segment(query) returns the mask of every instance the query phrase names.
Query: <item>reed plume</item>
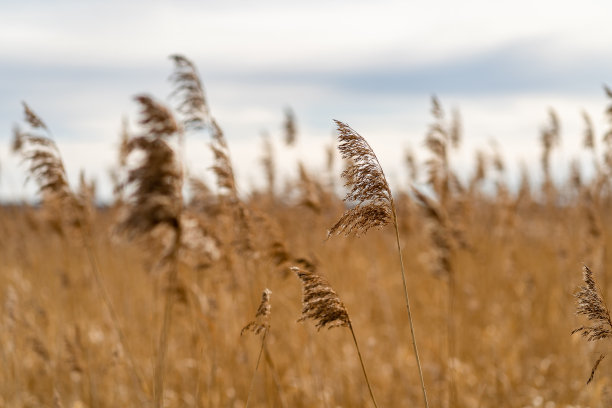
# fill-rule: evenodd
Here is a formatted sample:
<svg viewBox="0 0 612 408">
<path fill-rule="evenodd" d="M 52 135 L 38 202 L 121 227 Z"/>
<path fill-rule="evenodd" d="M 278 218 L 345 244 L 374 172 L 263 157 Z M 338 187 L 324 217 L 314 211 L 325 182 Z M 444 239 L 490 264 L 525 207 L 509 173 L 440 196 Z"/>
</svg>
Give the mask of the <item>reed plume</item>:
<svg viewBox="0 0 612 408">
<path fill-rule="evenodd" d="M 575 295 L 577 305 L 576 314 L 585 316 L 590 323 L 590 325 L 580 327 L 573 330 L 572 334 L 578 333 L 588 341 L 596 341 L 612 337 L 612 323 L 609 310 L 602 295 L 594 279 L 592 271 L 585 265 L 583 268 L 583 275 L 584 285 L 580 286 L 578 291 Z M 591 374 L 586 384 L 591 382 L 598 367 L 605 354 L 602 354 L 593 366 Z"/>
<path fill-rule="evenodd" d="M 450 149 L 456 149 L 460 146 L 461 138 L 461 131 L 460 118 L 457 111 L 453 111 L 451 121 L 447 123 L 444 111 L 437 97 L 432 95 L 432 106 L 431 111 L 434 118 L 434 122 L 429 127 L 425 140 L 425 145 L 432 155 L 426 162 L 428 177 L 428 182 L 432 187 L 438 196 L 443 206 L 448 207 L 447 202 L 454 188 L 462 189 L 457 177 L 452 171 L 450 165 Z"/>
<path fill-rule="evenodd" d="M 266 287 L 262 293 L 262 299 L 255 315 L 255 320 L 251 321 L 245 325 L 241 331 L 241 336 L 247 332 L 251 332 L 256 335 L 263 333 L 262 338 L 261 345 L 256 364 L 255 370 L 252 377 L 245 407 L 246 408 L 248 407 L 253 388 L 255 376 L 258 370 L 261 358 L 264 351 L 267 334 L 270 327 L 270 320 L 271 306 L 270 301 L 272 292 L 268 289 Z"/>
<path fill-rule="evenodd" d="M 287 146 L 291 146 L 295 145 L 297 138 L 297 129 L 295 116 L 293 110 L 290 108 L 286 108 L 284 114 L 285 116 L 283 126 L 285 142 Z"/>
<path fill-rule="evenodd" d="M 177 110 L 184 118 L 183 122 L 186 128 L 200 129 L 210 122 L 211 118 L 209 109 L 205 95 L 203 85 L 194 63 L 185 57 L 177 54 L 169 56 L 175 64 L 175 69 L 170 77 L 170 81 L 174 84 L 175 88 L 172 93 L 172 96 L 180 100 Z"/>
<path fill-rule="evenodd" d="M 391 191 L 381 166 L 373 150 L 364 138 L 346 124 L 336 120 L 339 143 L 338 148 L 342 156 L 348 163 L 348 167 L 343 171 L 342 176 L 345 180 L 345 185 L 348 189 L 345 201 L 357 202 L 355 207 L 346 211 L 335 225 L 328 231 L 328 237 L 341 234 L 358 236 L 364 234 L 373 227 L 381 228 L 393 222 L 395 231 L 397 248 L 403 285 L 405 302 L 409 319 L 413 347 L 425 406 L 428 407 L 427 396 L 419 356 L 411 310 L 404 268 L 396 209 Z"/>
<path fill-rule="evenodd" d="M 166 293 L 162 326 L 160 333 L 155 371 L 154 394 L 154 407 L 161 407 L 164 390 L 164 372 L 172 308 L 174 301 L 173 293 L 178 284 L 178 253 L 181 241 L 182 183 L 182 172 L 174 151 L 167 141 L 181 129 L 171 111 L 146 94 L 134 97 L 141 109 L 139 122 L 143 130 L 143 134 L 131 138 L 127 145 L 127 153 L 139 151 L 142 155 L 142 159 L 135 167 L 129 170 L 127 184 L 133 188 L 129 200 L 129 209 L 119 227 L 131 237 L 149 233 L 158 227 L 164 226 L 170 229 L 174 235 L 172 244 L 161 259 L 169 265 L 168 282 L 169 291 Z"/>
<path fill-rule="evenodd" d="M 556 113 L 552 108 L 548 111 L 549 117 L 549 123 L 541 129 L 540 142 L 541 140 L 542 148 L 541 165 L 544 176 L 543 190 L 546 196 L 548 204 L 551 204 L 554 197 L 554 184 L 552 180 L 550 165 L 550 161 L 552 149 L 560 144 L 560 126 L 558 117 Z"/>
<path fill-rule="evenodd" d="M 269 197 L 273 200 L 275 196 L 276 176 L 276 165 L 274 152 L 274 148 L 271 140 L 269 134 L 265 133 L 262 136 L 262 155 L 260 159 L 260 162 L 262 166 L 267 184 L 267 190 Z"/>
<path fill-rule="evenodd" d="M 391 191 L 377 158 L 373 151 L 365 139 L 346 124 L 335 120 L 339 134 L 339 143 L 338 147 L 343 159 L 352 160 L 352 164 L 343 171 L 342 176 L 346 181 L 345 185 L 349 190 L 344 200 L 350 202 L 356 202 L 355 206 L 345 212 L 335 225 L 330 228 L 328 236 L 344 234 L 360 236 L 373 227 L 382 228 L 393 221 L 393 208 Z"/>
<path fill-rule="evenodd" d="M 371 398 L 375 407 L 378 407 L 367 374 L 364 363 L 354 331 L 352 324 L 345 306 L 337 294 L 330 285 L 326 278 L 317 273 L 315 269 L 302 269 L 298 267 L 291 267 L 291 269 L 298 277 L 302 283 L 302 309 L 301 316 L 298 322 L 309 320 L 313 320 L 318 330 L 326 327 L 329 329 L 336 327 L 348 327 L 351 333 L 358 355 Z"/>
</svg>

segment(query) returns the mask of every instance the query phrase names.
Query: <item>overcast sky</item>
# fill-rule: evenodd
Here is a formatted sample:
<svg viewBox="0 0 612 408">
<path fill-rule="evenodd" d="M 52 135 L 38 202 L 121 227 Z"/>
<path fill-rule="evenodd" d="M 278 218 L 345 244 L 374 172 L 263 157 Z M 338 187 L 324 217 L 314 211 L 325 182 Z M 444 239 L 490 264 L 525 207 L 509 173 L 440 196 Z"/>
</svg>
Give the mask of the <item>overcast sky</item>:
<svg viewBox="0 0 612 408">
<path fill-rule="evenodd" d="M 579 149 L 582 126 L 580 111 L 585 108 L 592 116 L 600 136 L 605 128 L 603 112 L 607 102 L 601 85 L 612 82 L 612 24 L 612 3 L 608 1 L 565 2 L 539 1 L 492 2 L 488 1 L 315 1 L 303 2 L 279 1 L 24 1 L 0 1 L 0 199 L 28 196 L 30 189 L 23 187 L 23 170 L 8 149 L 13 124 L 22 121 L 21 103 L 23 99 L 50 125 L 73 181 L 81 168 L 98 179 L 103 197 L 109 197 L 107 170 L 114 162 L 122 115 L 136 119 L 132 95 L 146 92 L 166 101 L 171 89 L 166 79 L 173 69 L 167 55 L 180 52 L 196 62 L 204 82 L 211 108 L 226 133 L 243 191 L 261 182 L 258 164 L 262 132 L 266 131 L 275 139 L 281 173 L 294 174 L 294 158 L 300 156 L 315 171 L 324 161 L 323 146 L 332 141 L 332 118 L 347 122 L 370 141 L 389 176 L 398 184 L 405 180 L 402 158 L 405 146 L 414 146 L 423 160 L 422 141 L 430 120 L 430 95 L 437 94 L 444 107 L 460 109 L 466 139 L 462 151 L 453 159 L 458 170 L 469 175 L 474 149 L 487 148 L 489 139 L 497 139 L 512 168 L 518 168 L 518 160 L 525 160 L 537 175 L 539 129 L 546 121 L 548 107 L 556 108 L 561 118 L 563 146 L 553 159 L 560 173 Z M 187 158 L 194 172 L 205 176 L 210 163 L 206 133 L 189 136 Z M 297 113 L 300 146 L 288 152 L 280 143 L 283 110 L 289 105 Z"/>
</svg>

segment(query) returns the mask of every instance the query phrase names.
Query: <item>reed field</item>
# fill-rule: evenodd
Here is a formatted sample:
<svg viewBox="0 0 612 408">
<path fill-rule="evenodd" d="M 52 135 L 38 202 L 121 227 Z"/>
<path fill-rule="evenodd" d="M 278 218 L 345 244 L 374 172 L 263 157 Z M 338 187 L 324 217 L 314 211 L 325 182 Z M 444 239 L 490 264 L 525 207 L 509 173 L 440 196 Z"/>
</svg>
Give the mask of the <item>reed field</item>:
<svg viewBox="0 0 612 408">
<path fill-rule="evenodd" d="M 463 139 L 459 117 L 446 110 L 443 102 L 433 97 L 430 124 L 422 136 L 427 156 L 406 155 L 406 169 L 411 181 L 404 186 L 390 186 L 365 134 L 336 118 L 337 146 L 324 152 L 329 163 L 316 174 L 305 167 L 309 156 L 295 163 L 299 176 L 281 186 L 286 176 L 277 172 L 274 160 L 298 138 L 294 116 L 287 112 L 283 145 L 267 143 L 259 153 L 267 188 L 248 192 L 237 184 L 223 126 L 214 119 L 214 101 L 208 101 L 197 69 L 187 57 L 173 56 L 173 97 L 164 100 L 143 93 L 133 99 L 141 111 L 133 130 L 121 133 L 114 178 L 115 196 L 111 203 L 95 205 L 95 186 L 83 179 L 79 186 L 69 186 L 61 157 L 62 146 L 53 142 L 53 125 L 37 115 L 35 101 L 25 101 L 23 118 L 15 118 L 13 149 L 30 181 L 39 187 L 37 204 L 4 205 L 0 210 L 0 407 L 328 407 L 608 407 L 612 405 L 612 362 L 605 358 L 612 332 L 612 324 L 605 302 L 612 294 L 612 190 L 612 93 L 607 87 L 609 128 L 597 133 L 585 113 L 584 147 L 592 159 L 588 178 L 582 165 L 568 163 L 570 177 L 560 182 L 553 177 L 549 158 L 560 142 L 560 119 L 553 111 L 541 121 L 541 178 L 523 171 L 519 185 L 507 184 L 509 164 L 487 146 L 476 156 L 469 176 L 453 171 L 453 155 Z M 213 152 L 213 184 L 194 178 L 182 160 L 187 132 L 198 132 Z M 344 167 L 342 175 L 332 169 Z"/>
</svg>

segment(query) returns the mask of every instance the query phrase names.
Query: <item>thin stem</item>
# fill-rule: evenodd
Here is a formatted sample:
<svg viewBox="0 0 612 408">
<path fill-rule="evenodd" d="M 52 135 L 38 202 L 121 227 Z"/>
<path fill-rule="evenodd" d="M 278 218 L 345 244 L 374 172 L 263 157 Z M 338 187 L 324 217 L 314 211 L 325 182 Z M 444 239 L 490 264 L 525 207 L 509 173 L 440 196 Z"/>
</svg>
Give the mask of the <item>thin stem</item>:
<svg viewBox="0 0 612 408">
<path fill-rule="evenodd" d="M 395 206 L 393 201 L 391 201 L 391 207 L 393 216 L 393 220 L 396 236 L 397 248 L 400 262 L 403 284 L 405 300 L 408 314 L 410 328 L 412 339 L 412 343 L 414 351 L 421 384 L 425 407 L 429 408 L 426 391 L 422 370 L 418 350 L 413 322 L 410 305 L 404 266 L 401 248 L 397 218 Z"/>
<path fill-rule="evenodd" d="M 264 357 L 267 363 L 271 370 L 272 374 L 273 380 L 277 389 L 277 391 L 281 408 L 284 408 L 288 405 L 284 401 L 284 399 L 281 387 L 279 378 L 272 360 L 268 347 L 264 347 Z"/>
<path fill-rule="evenodd" d="M 267 335 L 268 329 L 265 329 L 262 339 L 262 341 L 256 364 L 255 370 L 252 377 L 249 392 L 248 394 L 246 403 L 245 408 L 248 408 L 251 395 L 253 390 L 255 377 L 257 372 L 264 349 L 266 337 Z"/>
<path fill-rule="evenodd" d="M 178 278 L 178 251 L 180 246 L 181 234 L 180 223 L 177 222 L 175 233 L 175 238 L 172 251 L 170 255 L 170 270 L 168 278 L 168 291 L 166 292 L 162 327 L 160 333 L 155 371 L 154 386 L 154 408 L 161 408 L 163 402 L 164 384 L 165 362 L 168 344 L 168 337 L 171 325 L 172 308 L 174 303 L 174 292 Z"/>
<path fill-rule="evenodd" d="M 448 283 L 448 299 L 447 326 L 448 358 L 449 360 L 447 364 L 448 368 L 449 406 L 457 407 L 457 392 L 454 373 L 455 367 L 454 368 L 455 350 L 455 332 L 454 309 L 456 289 L 454 271 L 451 270 Z"/>
<path fill-rule="evenodd" d="M 366 381 L 371 398 L 375 407 L 378 408 L 378 406 L 371 387 L 370 382 L 368 378 L 364 363 L 356 337 L 351 323 L 349 321 L 349 328 L 353 338 L 357 351 L 361 365 L 364 376 Z"/>
</svg>

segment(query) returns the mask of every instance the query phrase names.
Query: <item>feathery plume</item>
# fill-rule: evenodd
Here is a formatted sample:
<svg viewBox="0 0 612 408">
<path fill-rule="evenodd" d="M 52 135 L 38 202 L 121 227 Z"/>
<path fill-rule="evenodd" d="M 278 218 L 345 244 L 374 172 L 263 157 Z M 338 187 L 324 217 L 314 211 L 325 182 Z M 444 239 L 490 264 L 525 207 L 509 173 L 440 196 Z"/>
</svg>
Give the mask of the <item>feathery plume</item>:
<svg viewBox="0 0 612 408">
<path fill-rule="evenodd" d="M 170 58 L 175 62 L 175 69 L 169 79 L 176 87 L 171 95 L 181 100 L 176 110 L 185 117 L 183 121 L 186 128 L 200 129 L 210 122 L 211 118 L 202 83 L 195 66 L 192 61 L 181 55 L 171 55 Z"/>
<path fill-rule="evenodd" d="M 51 222 L 58 226 L 58 230 L 61 234 L 63 222 L 57 218 L 58 214 L 69 217 L 69 223 L 73 225 L 82 225 L 84 215 L 83 211 L 84 207 L 81 201 L 70 189 L 66 172 L 59 150 L 50 135 L 49 129 L 40 118 L 27 104 L 23 102 L 26 120 L 33 129 L 44 129 L 45 135 L 21 131 L 18 127 L 14 127 L 14 134 L 13 151 L 20 154 L 28 166 L 28 175 L 26 181 L 33 180 L 37 183 L 39 192 L 47 206 L 59 205 L 62 211 L 53 215 Z"/>
<path fill-rule="evenodd" d="M 262 145 L 263 149 L 262 156 L 260 162 L 264 171 L 265 177 L 267 182 L 268 192 L 271 197 L 273 197 L 275 192 L 276 178 L 276 166 L 274 152 L 274 148 L 271 140 L 269 134 L 265 133 L 262 136 Z"/>
<path fill-rule="evenodd" d="M 134 98 L 139 104 L 141 108 L 139 124 L 144 128 L 146 134 L 155 138 L 162 138 L 170 136 L 181 130 L 179 126 L 170 110 L 166 107 L 157 102 L 151 97 L 147 95 L 139 95 Z"/>
<path fill-rule="evenodd" d="M 295 116 L 291 108 L 285 108 L 285 119 L 283 125 L 284 132 L 285 136 L 285 142 L 287 146 L 292 146 L 295 144 L 297 137 L 297 128 L 296 123 Z"/>
<path fill-rule="evenodd" d="M 550 180 L 550 156 L 552 149 L 560 144 L 560 128 L 558 116 L 554 110 L 550 108 L 549 113 L 549 121 L 548 125 L 542 128 L 540 138 L 543 149 L 542 153 L 541 162 L 542 168 L 546 178 Z"/>
<path fill-rule="evenodd" d="M 588 326 L 583 326 L 573 330 L 571 334 L 578 333 L 589 341 L 595 341 L 612 337 L 612 323 L 609 310 L 602 296 L 594 279 L 592 271 L 585 265 L 583 268 L 583 275 L 584 285 L 579 287 L 579 291 L 574 295 L 577 302 L 576 314 L 585 316 L 592 324 Z M 603 353 L 594 364 L 589 378 L 587 384 L 591 382 L 598 367 L 605 356 Z"/>
<path fill-rule="evenodd" d="M 212 123 L 212 140 L 210 147 L 214 156 L 214 162 L 212 169 L 217 177 L 217 184 L 219 189 L 227 191 L 233 199 L 237 199 L 237 192 L 233 168 L 229 155 L 229 149 L 226 140 L 222 131 L 213 118 Z"/>
<path fill-rule="evenodd" d="M 346 308 L 335 291 L 331 287 L 327 279 L 313 271 L 301 269 L 297 267 L 291 267 L 292 271 L 297 274 L 303 285 L 302 315 L 298 321 L 304 321 L 310 319 L 315 320 L 317 329 L 339 327 L 350 327 L 350 320 Z"/>
<path fill-rule="evenodd" d="M 120 225 L 121 229 L 128 231 L 131 235 L 149 232 L 158 225 L 165 224 L 176 230 L 179 226 L 179 218 L 182 202 L 181 195 L 182 173 L 173 149 L 164 139 L 176 133 L 179 129 L 173 116 L 169 110 L 148 96 L 138 96 L 134 99 L 141 104 L 141 123 L 146 131 L 143 135 L 134 137 L 129 141 L 126 148 L 128 153 L 140 150 L 144 155 L 139 165 L 129 170 L 127 184 L 135 187 L 131 195 L 131 209 Z"/>
<path fill-rule="evenodd" d="M 30 124 L 33 128 L 38 129 L 43 129 L 48 131 L 48 129 L 46 125 L 38 115 L 32 111 L 28 105 L 24 102 L 22 102 L 22 103 L 24 110 L 25 121 Z"/>
<path fill-rule="evenodd" d="M 246 325 L 245 325 L 241 331 L 241 335 L 248 331 L 250 331 L 256 335 L 257 335 L 264 331 L 269 329 L 270 325 L 270 318 L 271 306 L 270 301 L 272 292 L 266 288 L 262 293 L 262 298 L 260 304 L 258 308 L 255 316 L 255 320 L 251 321 Z"/>
<path fill-rule="evenodd" d="M 433 274 L 439 277 L 451 277 L 453 271 L 451 258 L 453 245 L 452 238 L 452 233 L 448 218 L 442 207 L 413 186 L 412 191 L 418 201 L 422 204 L 426 217 L 430 222 L 429 229 L 429 233 L 432 244 L 430 255 L 430 267 Z"/>
<path fill-rule="evenodd" d="M 586 111 L 582 111 L 582 115 L 584 122 L 585 126 L 583 140 L 583 146 L 587 149 L 594 151 L 596 146 L 595 143 L 594 128 L 593 123 L 590 117 Z"/>
<path fill-rule="evenodd" d="M 415 154 L 413 148 L 407 148 L 404 155 L 405 163 L 408 170 L 409 176 L 411 182 L 417 182 L 419 174 L 419 170 Z"/>
<path fill-rule="evenodd" d="M 579 333 L 589 341 L 594 341 L 606 338 L 612 337 L 612 322 L 610 318 L 610 313 L 604 300 L 599 291 L 591 270 L 587 266 L 583 266 L 583 273 L 584 285 L 579 287 L 579 291 L 575 295 L 577 302 L 577 307 L 576 314 L 583 315 L 592 323 L 590 326 L 582 326 L 572 331 L 572 334 Z"/>
<path fill-rule="evenodd" d="M 371 147 L 363 137 L 343 122 L 335 120 L 339 134 L 339 143 L 338 148 L 343 158 L 351 161 L 349 166 L 343 171 L 342 176 L 346 181 L 345 185 L 349 190 L 344 200 L 357 202 L 356 206 L 346 211 L 339 220 L 328 232 L 328 237 L 341 234 L 358 236 L 364 234 L 372 227 L 384 227 L 392 221 L 392 197 L 390 189 L 381 166 Z"/>
</svg>

